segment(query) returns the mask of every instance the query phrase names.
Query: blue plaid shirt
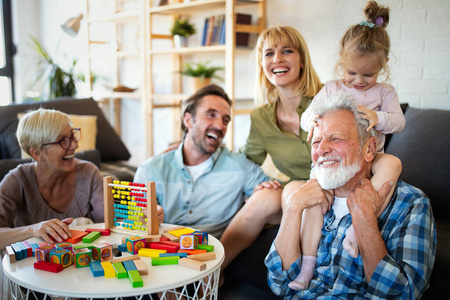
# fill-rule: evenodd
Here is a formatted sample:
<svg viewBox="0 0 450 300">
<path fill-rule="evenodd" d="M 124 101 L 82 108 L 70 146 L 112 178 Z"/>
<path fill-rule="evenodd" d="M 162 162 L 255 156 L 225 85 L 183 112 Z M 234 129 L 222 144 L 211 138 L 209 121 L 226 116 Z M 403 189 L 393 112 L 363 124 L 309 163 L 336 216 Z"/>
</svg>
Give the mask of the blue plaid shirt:
<svg viewBox="0 0 450 300">
<path fill-rule="evenodd" d="M 319 245 L 316 268 L 308 289 L 303 291 L 289 290 L 288 283 L 295 279 L 300 272 L 301 264 L 300 258 L 295 261 L 288 270 L 283 271 L 281 259 L 273 243 L 265 261 L 268 271 L 268 283 L 273 292 L 288 299 L 411 299 L 419 298 L 425 291 L 428 285 L 435 259 L 437 238 L 435 224 L 429 200 L 422 191 L 406 183 L 399 181 L 392 199 L 387 207 L 378 220 L 378 225 L 388 253 L 378 264 L 368 285 L 365 277 L 362 257 L 351 258 L 344 250 L 342 244 L 346 229 L 351 225 L 351 215 L 348 214 L 341 219 L 337 228 L 329 229 L 335 217 L 332 208 L 324 217 L 324 226 L 322 230 L 322 238 Z"/>
</svg>

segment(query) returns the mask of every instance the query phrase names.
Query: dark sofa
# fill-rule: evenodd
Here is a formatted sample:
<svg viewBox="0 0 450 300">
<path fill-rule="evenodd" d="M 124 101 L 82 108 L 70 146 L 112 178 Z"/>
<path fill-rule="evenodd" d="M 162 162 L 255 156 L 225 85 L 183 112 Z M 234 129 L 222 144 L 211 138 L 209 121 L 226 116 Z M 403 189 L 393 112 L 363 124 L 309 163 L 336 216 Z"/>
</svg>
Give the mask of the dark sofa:
<svg viewBox="0 0 450 300">
<path fill-rule="evenodd" d="M 130 157 L 130 153 L 120 138 L 115 132 L 107 120 L 96 102 L 92 98 L 84 99 L 61 98 L 49 101 L 15 104 L 4 106 L 0 106 L 0 180 L 12 169 L 21 163 L 32 161 L 29 159 L 21 159 L 21 154 L 20 147 L 16 138 L 15 134 L 18 124 L 18 119 L 17 115 L 40 107 L 59 110 L 68 114 L 77 115 L 89 115 L 97 117 L 97 124 L 96 149 L 80 152 L 75 155 L 79 158 L 84 159 L 92 162 L 98 166 L 104 176 L 111 176 L 115 179 L 129 181 L 133 180 L 136 168 L 125 163 Z M 82 128 L 85 131 L 90 128 Z"/>
<path fill-rule="evenodd" d="M 431 200 L 433 211 L 437 226 L 437 254 L 429 289 L 425 293 L 422 299 L 449 299 L 450 295 L 450 161 L 448 155 L 450 151 L 450 110 L 419 109 L 402 105 L 406 119 L 406 127 L 403 131 L 388 138 L 385 151 L 396 156 L 402 160 L 403 170 L 400 179 L 413 185 L 423 190 Z M 226 283 L 219 293 L 219 297 L 223 299 L 234 299 L 225 295 L 233 295 L 233 289 L 241 294 L 247 294 L 246 299 L 275 299 L 266 282 L 267 270 L 264 265 L 263 261 L 278 230 L 278 225 L 264 230 L 256 242 L 242 253 L 238 257 L 226 270 Z M 250 289 L 251 293 L 244 291 Z"/>
</svg>

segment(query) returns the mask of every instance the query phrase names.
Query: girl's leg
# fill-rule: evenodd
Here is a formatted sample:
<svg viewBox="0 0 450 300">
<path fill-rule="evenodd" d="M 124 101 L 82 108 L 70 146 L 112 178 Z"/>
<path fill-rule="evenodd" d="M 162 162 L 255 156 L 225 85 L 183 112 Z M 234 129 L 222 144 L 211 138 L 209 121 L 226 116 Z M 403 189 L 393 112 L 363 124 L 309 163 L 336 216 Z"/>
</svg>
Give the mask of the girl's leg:
<svg viewBox="0 0 450 300">
<path fill-rule="evenodd" d="M 321 232 L 323 225 L 323 217 L 320 206 L 317 206 L 304 210 L 302 221 L 301 234 L 301 242 L 302 260 L 301 271 L 297 278 L 289 284 L 289 288 L 296 290 L 303 290 L 308 288 L 310 280 L 313 279 L 316 260 L 317 251 L 321 236 Z"/>
</svg>

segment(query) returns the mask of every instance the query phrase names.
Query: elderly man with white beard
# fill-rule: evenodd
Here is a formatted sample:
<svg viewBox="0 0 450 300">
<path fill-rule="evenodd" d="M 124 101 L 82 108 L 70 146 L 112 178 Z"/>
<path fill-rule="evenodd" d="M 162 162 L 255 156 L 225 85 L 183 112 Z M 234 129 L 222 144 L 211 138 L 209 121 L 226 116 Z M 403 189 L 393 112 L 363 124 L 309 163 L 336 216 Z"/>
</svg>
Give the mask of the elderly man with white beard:
<svg viewBox="0 0 450 300">
<path fill-rule="evenodd" d="M 368 122 L 358 117 L 358 108 L 354 99 L 345 94 L 337 94 L 323 101 L 314 101 L 310 106 L 319 117 L 313 134 L 312 147 L 312 157 L 317 179 L 313 179 L 304 184 L 292 182 L 283 190 L 282 205 L 283 214 L 279 230 L 265 261 L 268 271 L 268 283 L 274 293 L 287 299 L 322 299 L 326 298 L 383 299 L 389 298 L 410 299 L 420 298 L 427 288 L 434 263 L 436 250 L 436 228 L 429 199 L 422 191 L 402 181 L 398 182 L 391 200 L 385 210 L 381 212 L 383 202 L 391 189 L 393 182 L 386 182 L 377 193 L 370 183 L 372 162 L 375 156 L 377 143 L 375 132 L 367 132 Z M 297 277 L 301 268 L 300 232 L 302 227 L 302 211 L 317 205 L 321 206 L 324 217 L 324 224 L 317 254 L 317 260 L 314 276 L 307 290 L 299 291 L 289 289 L 288 284 Z M 344 251 L 342 244 L 345 232 L 352 222 L 360 249 L 360 255 L 354 259 Z"/>
</svg>

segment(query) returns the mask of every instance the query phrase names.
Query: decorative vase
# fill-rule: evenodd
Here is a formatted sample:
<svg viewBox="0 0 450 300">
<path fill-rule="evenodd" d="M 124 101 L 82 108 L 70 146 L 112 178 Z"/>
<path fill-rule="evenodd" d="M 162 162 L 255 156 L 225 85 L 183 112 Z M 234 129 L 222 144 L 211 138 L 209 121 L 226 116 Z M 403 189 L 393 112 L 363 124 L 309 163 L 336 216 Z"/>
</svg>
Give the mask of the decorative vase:
<svg viewBox="0 0 450 300">
<path fill-rule="evenodd" d="M 187 47 L 188 45 L 188 37 L 178 35 L 174 35 L 174 47 L 176 48 Z"/>
<path fill-rule="evenodd" d="M 195 92 L 196 91 L 207 85 L 209 85 L 211 82 L 211 78 L 197 77 L 192 77 L 192 79 Z"/>
</svg>

